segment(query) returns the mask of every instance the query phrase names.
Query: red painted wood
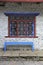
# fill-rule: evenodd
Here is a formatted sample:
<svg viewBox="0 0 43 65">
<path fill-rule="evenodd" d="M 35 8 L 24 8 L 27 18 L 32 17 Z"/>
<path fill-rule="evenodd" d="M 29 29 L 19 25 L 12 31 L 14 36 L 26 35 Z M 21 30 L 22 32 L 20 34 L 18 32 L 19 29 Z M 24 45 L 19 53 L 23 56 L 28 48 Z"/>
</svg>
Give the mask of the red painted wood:
<svg viewBox="0 0 43 65">
<path fill-rule="evenodd" d="M 31 21 L 32 23 L 32 20 L 12 20 L 13 22 L 15 21 L 22 22 L 20 21 L 26 22 L 24 21 L 30 22 Z"/>
<path fill-rule="evenodd" d="M 43 0 L 0 0 L 0 2 L 43 2 Z"/>
<path fill-rule="evenodd" d="M 38 38 L 38 36 L 4 36 L 7 38 Z"/>
<path fill-rule="evenodd" d="M 34 36 L 36 36 L 36 17 L 34 17 Z"/>
<path fill-rule="evenodd" d="M 10 34 L 10 17 L 8 15 L 8 37 Z"/>
</svg>

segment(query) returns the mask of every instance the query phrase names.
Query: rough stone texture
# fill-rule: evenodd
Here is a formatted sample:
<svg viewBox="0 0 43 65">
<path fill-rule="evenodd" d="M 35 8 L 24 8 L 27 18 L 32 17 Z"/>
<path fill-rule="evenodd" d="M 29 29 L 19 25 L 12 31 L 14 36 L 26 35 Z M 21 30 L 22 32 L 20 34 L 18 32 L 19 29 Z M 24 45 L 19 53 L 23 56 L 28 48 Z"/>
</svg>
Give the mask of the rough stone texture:
<svg viewBox="0 0 43 65">
<path fill-rule="evenodd" d="M 43 65 L 43 61 L 2 61 L 4 62 L 0 61 L 0 65 L 32 65 L 30 64 L 35 65 Z"/>
<path fill-rule="evenodd" d="M 3 48 L 4 42 L 7 41 L 33 41 L 34 43 L 34 48 L 36 49 L 40 49 L 38 50 L 43 49 L 43 3 L 38 4 L 34 3 L 22 3 L 21 5 L 17 3 L 6 3 L 5 7 L 0 7 L 0 48 Z M 4 12 L 39 12 L 40 14 L 40 15 L 36 17 L 36 36 L 37 34 L 38 38 L 24 38 L 26 39 L 22 38 L 5 38 L 5 36 L 8 36 L 8 16 L 7 18 L 4 14 Z"/>
</svg>

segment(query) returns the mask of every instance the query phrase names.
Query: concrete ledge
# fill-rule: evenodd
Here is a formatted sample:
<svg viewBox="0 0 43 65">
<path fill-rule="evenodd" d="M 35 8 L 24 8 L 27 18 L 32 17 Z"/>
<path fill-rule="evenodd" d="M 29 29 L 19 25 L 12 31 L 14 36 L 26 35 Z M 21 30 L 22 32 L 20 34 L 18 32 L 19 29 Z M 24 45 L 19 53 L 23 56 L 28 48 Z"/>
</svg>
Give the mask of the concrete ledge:
<svg viewBox="0 0 43 65">
<path fill-rule="evenodd" d="M 23 50 L 19 51 L 9 51 L 3 52 L 5 51 L 0 50 L 0 56 L 7 56 L 12 57 L 12 56 L 16 57 L 20 56 L 24 57 L 29 56 L 38 56 L 43 57 L 43 50 L 38 51 L 38 50 L 33 51 L 35 52 L 29 51 L 21 51 Z"/>
</svg>

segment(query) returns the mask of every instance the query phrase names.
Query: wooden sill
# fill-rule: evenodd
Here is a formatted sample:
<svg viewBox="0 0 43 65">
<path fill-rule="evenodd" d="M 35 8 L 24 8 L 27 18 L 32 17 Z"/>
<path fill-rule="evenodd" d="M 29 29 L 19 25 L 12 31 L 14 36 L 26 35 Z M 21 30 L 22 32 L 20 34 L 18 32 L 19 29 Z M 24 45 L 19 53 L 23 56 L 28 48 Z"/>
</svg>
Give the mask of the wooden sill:
<svg viewBox="0 0 43 65">
<path fill-rule="evenodd" d="M 38 38 L 38 36 L 5 36 L 5 38 Z"/>
</svg>

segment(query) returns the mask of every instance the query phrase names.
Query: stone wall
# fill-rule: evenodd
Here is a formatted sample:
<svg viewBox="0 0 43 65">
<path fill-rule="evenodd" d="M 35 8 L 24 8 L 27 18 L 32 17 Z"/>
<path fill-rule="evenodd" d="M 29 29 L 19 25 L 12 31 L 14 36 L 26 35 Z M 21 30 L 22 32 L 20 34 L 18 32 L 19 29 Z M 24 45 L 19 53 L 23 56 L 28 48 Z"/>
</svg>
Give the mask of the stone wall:
<svg viewBox="0 0 43 65">
<path fill-rule="evenodd" d="M 38 50 L 43 49 L 43 3 L 38 4 L 34 3 L 20 3 L 22 4 L 18 3 L 6 3 L 4 7 L 1 7 L 0 5 L 0 48 L 3 48 L 4 42 L 7 41 L 33 41 L 34 43 L 34 48 L 36 49 L 40 49 Z M 8 36 L 8 16 L 7 18 L 4 14 L 4 12 L 39 12 L 40 14 L 40 15 L 36 17 L 36 35 L 39 37 L 37 38 L 5 38 L 5 36 Z"/>
</svg>

